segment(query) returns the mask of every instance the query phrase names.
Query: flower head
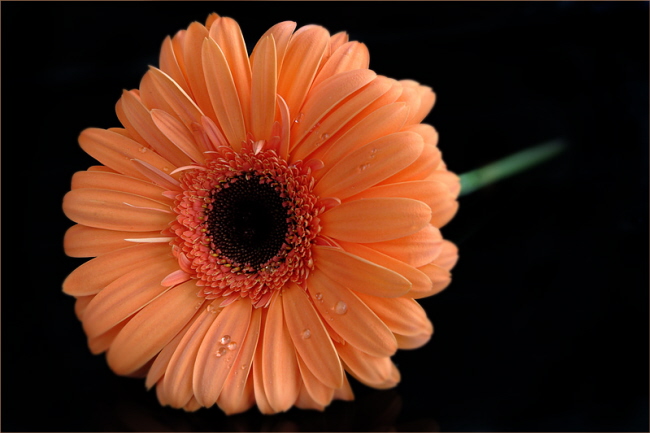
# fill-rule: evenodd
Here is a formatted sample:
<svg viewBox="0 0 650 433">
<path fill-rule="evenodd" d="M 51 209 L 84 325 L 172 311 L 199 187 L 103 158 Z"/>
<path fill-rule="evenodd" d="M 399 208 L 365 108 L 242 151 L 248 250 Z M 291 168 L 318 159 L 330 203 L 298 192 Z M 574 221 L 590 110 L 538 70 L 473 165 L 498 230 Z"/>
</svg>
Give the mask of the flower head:
<svg viewBox="0 0 650 433">
<path fill-rule="evenodd" d="M 431 89 L 409 80 L 397 81 L 370 71 L 367 47 L 341 33 L 331 36 L 323 27 L 283 22 L 266 31 L 249 56 L 236 21 L 212 13 L 205 24 L 195 23 L 163 42 L 159 68 L 150 68 L 136 90 L 125 91 L 115 107 L 122 128 L 84 130 L 79 139 L 81 147 L 101 164 L 73 175 L 71 191 L 64 197 L 63 210 L 76 224 L 67 231 L 64 242 L 67 255 L 94 258 L 73 271 L 64 283 L 64 291 L 76 298 L 76 310 L 94 353 L 107 352 L 108 365 L 118 374 L 145 377 L 147 388 L 155 387 L 160 403 L 190 410 L 216 404 L 227 413 L 241 412 L 256 404 L 263 413 L 283 412 L 293 406 L 323 410 L 332 400 L 353 398 L 346 372 L 368 386 L 385 389 L 399 383 L 399 373 L 390 358 L 398 348 L 417 348 L 428 341 L 434 329 L 416 299 L 435 294 L 447 286 L 458 254 L 454 245 L 442 238 L 439 230 L 457 212 L 458 179 L 443 163 L 434 128 L 421 122 L 432 108 L 435 96 Z"/>
</svg>

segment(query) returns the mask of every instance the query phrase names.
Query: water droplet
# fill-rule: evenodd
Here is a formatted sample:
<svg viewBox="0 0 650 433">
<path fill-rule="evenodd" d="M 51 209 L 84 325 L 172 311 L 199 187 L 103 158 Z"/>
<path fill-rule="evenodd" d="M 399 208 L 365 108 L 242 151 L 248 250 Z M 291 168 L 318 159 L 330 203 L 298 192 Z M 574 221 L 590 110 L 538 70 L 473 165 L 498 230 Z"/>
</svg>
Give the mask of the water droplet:
<svg viewBox="0 0 650 433">
<path fill-rule="evenodd" d="M 230 350 L 235 350 L 238 346 L 239 345 L 235 342 L 231 342 L 227 344 L 227 348 Z"/>
<path fill-rule="evenodd" d="M 311 336 L 311 331 L 308 329 L 306 329 L 302 331 L 302 338 L 305 339 L 309 339 Z"/>
<path fill-rule="evenodd" d="M 139 150 L 142 153 L 146 153 L 148 150 L 148 148 L 147 148 L 143 146 L 144 147 L 140 147 Z"/>
<path fill-rule="evenodd" d="M 226 345 L 231 342 L 231 337 L 228 335 L 224 335 L 224 336 L 219 339 L 221 340 L 219 340 L 222 345 Z"/>
<path fill-rule="evenodd" d="M 323 297 L 322 293 L 319 292 L 314 295 L 316 300 L 317 300 L 321 302 L 323 301 Z"/>
<path fill-rule="evenodd" d="M 304 113 L 299 113 L 297 117 L 295 118 L 293 122 L 296 123 L 300 123 L 300 122 L 304 117 Z"/>
<path fill-rule="evenodd" d="M 340 315 L 347 313 L 348 307 L 346 303 L 342 301 L 340 301 L 336 304 L 335 308 L 335 312 Z"/>
<path fill-rule="evenodd" d="M 203 305 L 203 301 L 199 301 L 195 306 L 195 310 L 197 310 Z"/>
<path fill-rule="evenodd" d="M 211 304 L 207 306 L 206 309 L 209 313 L 216 314 L 218 310 L 216 310 L 218 309 Z"/>
<path fill-rule="evenodd" d="M 242 364 L 241 367 L 242 371 L 243 370 L 247 368 L 247 365 L 246 364 Z"/>
<path fill-rule="evenodd" d="M 359 166 L 358 169 L 359 172 L 363 171 L 371 164 L 363 164 Z"/>
<path fill-rule="evenodd" d="M 215 356 L 217 357 L 221 357 L 226 354 L 227 350 L 225 347 L 221 347 L 215 352 Z"/>
</svg>

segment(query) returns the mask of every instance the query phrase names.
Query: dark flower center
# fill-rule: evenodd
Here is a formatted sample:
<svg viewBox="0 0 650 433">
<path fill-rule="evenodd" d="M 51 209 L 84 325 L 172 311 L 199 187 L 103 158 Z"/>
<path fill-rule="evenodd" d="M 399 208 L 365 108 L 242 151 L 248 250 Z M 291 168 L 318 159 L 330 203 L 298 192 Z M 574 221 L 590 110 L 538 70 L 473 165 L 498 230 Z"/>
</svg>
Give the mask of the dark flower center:
<svg viewBox="0 0 650 433">
<path fill-rule="evenodd" d="M 267 262 L 279 253 L 283 246 L 289 227 L 287 220 L 287 210 L 283 205 L 285 199 L 280 196 L 281 192 L 267 182 L 268 178 L 252 175 L 244 175 L 230 179 L 228 186 L 212 192 L 212 209 L 207 212 L 207 220 L 208 230 L 217 253 L 224 256 L 234 263 L 258 270 Z"/>
</svg>

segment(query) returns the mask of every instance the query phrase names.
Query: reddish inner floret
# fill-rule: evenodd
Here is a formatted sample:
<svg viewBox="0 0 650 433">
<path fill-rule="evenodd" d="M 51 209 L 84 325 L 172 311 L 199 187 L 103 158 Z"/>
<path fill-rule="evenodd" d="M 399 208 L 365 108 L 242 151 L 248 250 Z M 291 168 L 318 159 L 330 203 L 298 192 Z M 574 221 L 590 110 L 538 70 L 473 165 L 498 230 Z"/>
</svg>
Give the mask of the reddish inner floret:
<svg viewBox="0 0 650 433">
<path fill-rule="evenodd" d="M 200 295 L 210 299 L 224 297 L 223 306 L 242 297 L 250 297 L 256 307 L 267 306 L 273 292 L 291 281 L 302 285 L 313 265 L 311 246 L 320 230 L 318 214 L 317 197 L 312 194 L 313 180 L 309 170 L 300 162 L 290 165 L 272 150 L 256 152 L 247 147 L 238 154 L 229 148 L 220 148 L 201 166 L 192 167 L 185 171 L 181 179 L 182 193 L 177 195 L 175 210 L 178 215 L 171 228 L 176 237 L 173 243 L 173 250 L 183 271 L 189 274 L 202 288 Z"/>
</svg>

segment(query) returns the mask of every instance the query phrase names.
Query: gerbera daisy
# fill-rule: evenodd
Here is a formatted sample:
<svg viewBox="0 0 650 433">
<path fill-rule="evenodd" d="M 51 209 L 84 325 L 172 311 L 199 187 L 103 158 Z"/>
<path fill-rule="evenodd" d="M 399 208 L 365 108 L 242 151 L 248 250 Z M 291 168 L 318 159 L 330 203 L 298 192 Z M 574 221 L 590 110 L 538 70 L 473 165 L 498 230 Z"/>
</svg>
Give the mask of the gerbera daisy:
<svg viewBox="0 0 650 433">
<path fill-rule="evenodd" d="M 63 284 L 64 292 L 77 298 L 75 307 L 93 353 L 107 352 L 108 365 L 119 375 L 146 377 L 146 387 L 155 387 L 160 403 L 188 410 L 217 405 L 228 414 L 245 411 L 255 404 L 264 414 L 285 411 L 294 406 L 321 410 L 334 399 L 353 399 L 346 372 L 369 387 L 395 387 L 401 376 L 390 358 L 398 348 L 411 349 L 428 342 L 434 328 L 416 299 L 435 294 L 447 286 L 458 254 L 455 246 L 442 238 L 439 229 L 457 212 L 458 177 L 447 170 L 438 148 L 435 128 L 420 123 L 431 110 L 436 96 L 430 88 L 409 80 L 397 81 L 370 71 L 367 47 L 341 32 L 331 36 L 324 27 L 283 22 L 268 29 L 248 56 L 239 26 L 233 19 L 212 14 L 204 25 L 196 22 L 163 42 L 159 68 L 149 68 L 137 90 L 124 91 L 115 108 L 123 128 L 87 129 L 78 137 L 81 147 L 101 164 L 73 175 L 71 191 L 64 197 L 63 210 L 76 223 L 65 235 L 65 252 L 72 257 L 96 257 L 73 271 Z"/>
</svg>

